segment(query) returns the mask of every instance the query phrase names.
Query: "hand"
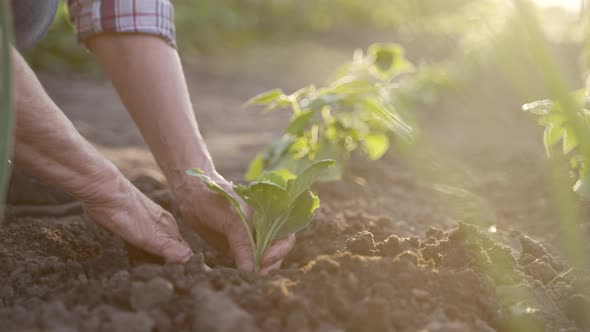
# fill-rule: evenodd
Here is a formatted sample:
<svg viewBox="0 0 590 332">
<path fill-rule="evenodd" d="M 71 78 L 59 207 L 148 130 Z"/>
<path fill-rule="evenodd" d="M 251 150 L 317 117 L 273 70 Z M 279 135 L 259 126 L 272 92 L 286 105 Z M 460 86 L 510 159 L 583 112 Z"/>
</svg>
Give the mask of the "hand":
<svg viewBox="0 0 590 332">
<path fill-rule="evenodd" d="M 220 250 L 229 254 L 234 258 L 237 268 L 246 271 L 254 271 L 254 256 L 247 232 L 240 217 L 231 204 L 222 196 L 208 189 L 197 179 L 190 177 L 186 177 L 183 189 L 177 189 L 175 195 L 179 201 L 180 210 L 186 221 L 196 229 L 204 239 Z M 275 241 L 263 255 L 261 267 L 259 274 L 263 275 L 275 269 L 279 269 L 285 257 L 295 244 L 295 235 Z M 252 209 L 233 191 L 231 183 L 215 172 L 210 172 L 209 176 L 225 190 L 233 195 L 240 203 L 248 219 L 252 217 Z"/>
<path fill-rule="evenodd" d="M 189 246 L 181 237 L 174 217 L 168 212 L 148 198 L 120 174 L 116 180 L 99 183 L 94 182 L 94 186 L 102 186 L 103 188 L 93 188 L 93 183 L 86 188 L 97 193 L 110 191 L 110 195 L 101 195 L 87 199 L 82 203 L 88 216 L 94 221 L 118 235 L 131 244 L 149 252 L 163 257 L 168 261 L 186 263 L 193 254 Z"/>
</svg>

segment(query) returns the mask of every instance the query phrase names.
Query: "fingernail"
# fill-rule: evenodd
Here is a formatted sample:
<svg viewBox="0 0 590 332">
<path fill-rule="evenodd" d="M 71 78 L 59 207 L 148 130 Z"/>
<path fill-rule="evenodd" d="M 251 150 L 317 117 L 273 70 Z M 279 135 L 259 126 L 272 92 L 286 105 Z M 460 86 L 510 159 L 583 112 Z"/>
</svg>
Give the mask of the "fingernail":
<svg viewBox="0 0 590 332">
<path fill-rule="evenodd" d="M 180 263 L 184 263 L 188 262 L 193 255 L 194 255 L 190 247 L 183 245 L 179 244 L 168 248 L 165 253 L 164 253 L 166 257 L 169 257 Z"/>
</svg>

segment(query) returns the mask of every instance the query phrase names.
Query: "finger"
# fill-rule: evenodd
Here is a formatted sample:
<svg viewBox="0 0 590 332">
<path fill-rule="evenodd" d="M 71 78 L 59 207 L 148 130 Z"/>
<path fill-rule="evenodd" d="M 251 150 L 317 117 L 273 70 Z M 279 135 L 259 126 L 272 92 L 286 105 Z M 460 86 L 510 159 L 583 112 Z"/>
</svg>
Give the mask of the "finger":
<svg viewBox="0 0 590 332">
<path fill-rule="evenodd" d="M 287 254 L 292 250 L 295 244 L 295 239 L 296 239 L 294 234 L 290 234 L 290 235 L 284 238 L 278 240 L 273 243 L 265 252 L 262 259 L 262 269 L 268 266 L 273 265 L 278 261 L 282 261 Z"/>
<path fill-rule="evenodd" d="M 193 254 L 192 250 L 188 244 L 184 239 L 180 238 L 180 239 L 173 237 L 168 237 L 162 241 L 160 253 L 166 260 L 166 261 L 178 263 L 184 263 L 188 262 Z"/>
<path fill-rule="evenodd" d="M 241 224 L 235 224 L 228 229 L 228 239 L 230 250 L 235 262 L 237 268 L 241 270 L 250 272 L 254 271 L 254 257 L 251 245 L 250 240 L 246 231 Z"/>
<path fill-rule="evenodd" d="M 153 245 L 157 251 L 156 254 L 160 255 L 170 262 L 185 263 L 190 259 L 193 253 L 188 243 L 184 240 L 180 234 L 178 227 L 174 218 L 170 213 L 162 210 L 157 222 L 152 229 L 154 230 L 155 240 Z"/>
<path fill-rule="evenodd" d="M 270 265 L 266 266 L 265 266 L 257 273 L 259 276 L 263 276 L 274 270 L 276 270 L 280 269 L 281 265 L 282 265 L 283 259 L 279 259 L 281 260 L 277 261 Z"/>
</svg>

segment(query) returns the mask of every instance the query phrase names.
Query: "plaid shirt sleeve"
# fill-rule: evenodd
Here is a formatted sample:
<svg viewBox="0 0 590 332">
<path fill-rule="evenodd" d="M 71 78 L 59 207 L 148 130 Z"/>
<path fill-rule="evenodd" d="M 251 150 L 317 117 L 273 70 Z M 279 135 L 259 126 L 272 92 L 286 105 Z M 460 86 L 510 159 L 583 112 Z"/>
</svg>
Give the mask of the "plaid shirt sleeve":
<svg viewBox="0 0 590 332">
<path fill-rule="evenodd" d="M 79 42 L 103 32 L 132 33 L 148 34 L 158 36 L 167 41 L 171 46 L 176 47 L 176 43 L 173 6 L 169 0 L 68 0 L 70 18 L 76 30 Z"/>
</svg>

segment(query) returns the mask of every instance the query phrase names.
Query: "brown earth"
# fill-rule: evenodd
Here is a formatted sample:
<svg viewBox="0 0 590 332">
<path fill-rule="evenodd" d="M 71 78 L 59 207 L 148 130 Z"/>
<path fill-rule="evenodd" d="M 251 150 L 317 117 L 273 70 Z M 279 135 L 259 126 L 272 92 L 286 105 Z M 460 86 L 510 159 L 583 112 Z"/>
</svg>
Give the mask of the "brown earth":
<svg viewBox="0 0 590 332">
<path fill-rule="evenodd" d="M 499 80 L 450 92 L 433 107 L 418 110 L 420 122 L 452 172 L 436 175 L 438 160 L 422 161 L 434 167 L 420 167 L 394 151 L 378 162 L 369 163 L 356 156 L 344 181 L 317 186 L 323 204 L 310 227 L 298 234 L 298 243 L 281 270 L 261 279 L 231 268 L 231 262 L 214 251 L 179 219 L 181 230 L 195 251 L 203 254 L 184 265 L 162 265 L 126 247 L 118 238 L 88 221 L 75 201 L 16 168 L 9 197 L 8 223 L 0 229 L 0 331 L 433 331 L 590 331 L 590 281 L 586 270 L 569 266 L 561 256 L 565 245 L 550 193 L 549 166 L 540 143 L 540 132 L 533 120 L 518 110 L 523 98 L 514 95 L 507 83 Z M 287 115 L 278 113 L 262 117 L 240 108 L 244 100 L 257 93 L 276 86 L 293 89 L 303 82 L 262 79 L 251 75 L 218 75 L 190 66 L 187 76 L 200 125 L 221 173 L 237 181 L 255 152 L 280 132 Z M 82 133 L 124 171 L 140 189 L 168 209 L 175 211 L 162 177 L 110 85 L 103 79 L 71 74 L 41 73 L 40 77 L 49 92 Z M 203 261 L 215 269 L 209 273 L 202 268 Z M 455 190 L 458 183 L 470 191 Z"/>
</svg>

